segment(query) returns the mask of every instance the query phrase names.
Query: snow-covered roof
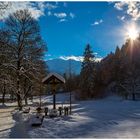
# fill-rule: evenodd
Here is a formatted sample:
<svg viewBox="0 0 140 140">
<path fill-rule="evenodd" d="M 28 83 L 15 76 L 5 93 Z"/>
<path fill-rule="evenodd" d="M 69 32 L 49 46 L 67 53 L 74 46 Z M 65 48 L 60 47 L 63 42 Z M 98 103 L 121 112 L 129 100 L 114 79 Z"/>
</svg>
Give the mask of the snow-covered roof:
<svg viewBox="0 0 140 140">
<path fill-rule="evenodd" d="M 55 77 L 56 78 L 63 83 L 65 83 L 65 79 L 60 75 L 56 73 L 49 73 L 47 77 L 45 77 L 42 81 L 43 83 L 52 77 Z"/>
</svg>

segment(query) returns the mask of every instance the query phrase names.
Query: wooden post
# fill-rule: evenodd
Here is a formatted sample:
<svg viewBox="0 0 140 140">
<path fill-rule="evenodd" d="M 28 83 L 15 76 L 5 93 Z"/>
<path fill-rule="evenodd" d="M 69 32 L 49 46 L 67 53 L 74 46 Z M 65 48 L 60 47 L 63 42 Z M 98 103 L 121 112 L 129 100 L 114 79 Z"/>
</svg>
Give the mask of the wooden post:
<svg viewBox="0 0 140 140">
<path fill-rule="evenodd" d="M 72 113 L 72 108 L 71 95 L 71 90 L 70 92 L 70 116 Z"/>
<path fill-rule="evenodd" d="M 39 106 L 41 109 L 41 101 L 42 103 L 41 98 L 41 94 L 42 90 L 41 89 L 42 87 L 40 82 L 40 93 L 39 98 L 40 96 L 39 100 L 40 104 L 39 102 Z"/>
<path fill-rule="evenodd" d="M 53 90 L 53 109 L 56 109 L 56 99 L 55 90 Z"/>
<path fill-rule="evenodd" d="M 71 103 L 72 101 L 71 101 L 71 85 L 69 85 L 70 87 L 69 87 L 69 94 L 70 96 L 69 96 L 69 101 L 70 101 L 70 115 L 72 114 L 72 103 Z M 71 59 L 69 60 L 69 78 L 71 83 Z M 70 84 L 72 84 L 70 83 Z"/>
<path fill-rule="evenodd" d="M 53 79 L 52 88 L 53 100 L 53 109 L 56 109 L 56 94 L 55 96 L 56 92 L 55 94 L 56 90 L 55 79 Z"/>
</svg>

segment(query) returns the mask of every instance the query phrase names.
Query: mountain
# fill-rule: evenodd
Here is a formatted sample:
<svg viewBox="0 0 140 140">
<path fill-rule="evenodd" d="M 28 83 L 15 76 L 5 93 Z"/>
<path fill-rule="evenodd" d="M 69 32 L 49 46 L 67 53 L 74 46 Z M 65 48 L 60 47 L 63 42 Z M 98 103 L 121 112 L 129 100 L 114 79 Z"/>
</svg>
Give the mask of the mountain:
<svg viewBox="0 0 140 140">
<path fill-rule="evenodd" d="M 47 64 L 49 68 L 50 73 L 51 72 L 56 72 L 61 74 L 68 73 L 69 73 L 70 64 L 70 60 L 71 62 L 71 71 L 72 73 L 79 74 L 81 69 L 81 62 L 79 61 L 71 60 L 56 59 L 54 59 L 46 61 Z"/>
</svg>

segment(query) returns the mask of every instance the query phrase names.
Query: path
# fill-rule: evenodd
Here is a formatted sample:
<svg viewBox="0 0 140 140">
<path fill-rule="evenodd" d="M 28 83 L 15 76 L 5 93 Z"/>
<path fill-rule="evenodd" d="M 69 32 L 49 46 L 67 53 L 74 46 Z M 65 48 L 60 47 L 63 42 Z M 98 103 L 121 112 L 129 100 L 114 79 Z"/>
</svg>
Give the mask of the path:
<svg viewBox="0 0 140 140">
<path fill-rule="evenodd" d="M 18 113 L 14 113 L 13 115 L 14 109 L 14 107 L 1 107 L 0 105 L 0 138 L 29 138 L 29 136 L 27 130 L 28 126 L 27 128 L 28 125 L 27 122 L 23 120 L 22 114 Z"/>
<path fill-rule="evenodd" d="M 13 118 L 16 122 L 13 128 L 11 129 L 10 138 L 29 138 L 28 131 L 28 122 L 25 121 L 22 115 L 22 112 L 21 114 L 19 113 L 14 113 L 13 116 Z"/>
<path fill-rule="evenodd" d="M 12 118 L 12 114 L 11 113 L 13 112 L 14 108 L 12 107 L 0 106 L 0 138 L 8 138 L 10 134 L 11 130 L 11 129 L 14 125 L 15 122 Z"/>
</svg>

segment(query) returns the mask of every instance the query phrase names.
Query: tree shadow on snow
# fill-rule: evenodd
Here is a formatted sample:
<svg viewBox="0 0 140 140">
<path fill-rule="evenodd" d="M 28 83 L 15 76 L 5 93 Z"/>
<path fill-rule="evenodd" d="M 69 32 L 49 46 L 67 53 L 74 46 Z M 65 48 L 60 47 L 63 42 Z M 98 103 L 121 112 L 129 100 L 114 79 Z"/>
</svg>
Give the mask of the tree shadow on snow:
<svg viewBox="0 0 140 140">
<path fill-rule="evenodd" d="M 103 105 L 107 103 L 100 103 L 99 106 L 94 106 L 94 104 L 85 104 L 84 107 L 80 105 L 77 105 L 73 107 L 73 116 L 62 117 L 59 121 L 59 119 L 56 119 L 58 124 L 56 124 L 56 126 L 57 127 L 53 128 L 54 133 L 55 131 L 54 135 L 51 135 L 50 138 L 56 137 L 59 138 L 90 138 L 88 137 L 97 138 L 105 138 L 109 137 L 113 138 L 117 137 L 121 137 L 121 133 L 123 138 L 123 136 L 122 132 L 124 131 L 125 133 L 126 129 L 131 132 L 131 128 L 127 127 L 124 123 L 123 126 L 121 126 L 119 125 L 125 122 L 137 121 L 138 122 L 140 118 L 140 110 L 136 108 L 131 105 L 130 106 L 126 104 L 125 103 L 126 106 L 125 107 L 123 103 L 122 106 L 117 106 L 117 105 L 121 103 L 116 104 L 116 106 L 103 106 Z M 75 115 L 79 116 L 79 119 L 81 116 L 83 120 L 78 120 L 78 118 L 74 118 Z M 49 126 L 48 124 L 48 129 L 52 129 L 50 127 L 52 126 L 52 122 L 50 122 Z M 73 122 L 77 124 L 75 125 L 73 125 L 69 123 L 73 123 Z M 88 118 L 88 120 L 84 120 L 84 118 Z M 135 127 L 132 123 L 132 128 Z M 59 122 L 60 120 L 64 122 Z M 118 134 L 115 133 L 118 132 L 120 133 Z M 113 133 L 113 134 L 110 133 L 114 132 Z M 50 137 L 48 136 L 47 136 L 48 138 Z M 59 132 L 58 130 L 59 127 Z M 115 134 L 117 135 L 112 135 Z"/>
</svg>

